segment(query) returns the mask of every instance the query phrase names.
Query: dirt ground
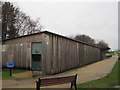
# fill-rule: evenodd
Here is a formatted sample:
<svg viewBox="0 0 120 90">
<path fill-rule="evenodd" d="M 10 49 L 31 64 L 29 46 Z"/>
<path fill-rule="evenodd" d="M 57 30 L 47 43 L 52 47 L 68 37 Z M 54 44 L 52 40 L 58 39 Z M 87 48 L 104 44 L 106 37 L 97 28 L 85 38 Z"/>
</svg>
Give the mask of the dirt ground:
<svg viewBox="0 0 120 90">
<path fill-rule="evenodd" d="M 67 72 L 63 74 L 59 75 L 55 75 L 51 77 L 62 76 L 73 75 L 78 74 L 77 81 L 77 83 L 81 83 L 97 79 L 105 76 L 109 73 L 110 73 L 113 67 L 117 60 L 117 56 L 114 56 L 110 58 L 102 61 L 91 64 L 84 67 L 82 67 L 76 70 L 72 70 L 71 72 Z M 17 80 L 2 80 L 2 87 L 5 88 L 34 88 L 36 87 L 35 83 L 37 79 L 21 79 Z M 44 88 L 69 88 L 70 86 L 70 84 L 62 84 L 64 85 L 60 85 L 48 86 Z M 26 75 L 31 76 L 31 72 L 26 73 L 21 74 L 19 75 L 26 76 Z"/>
<path fill-rule="evenodd" d="M 13 77 L 24 78 L 32 78 L 32 72 L 30 71 L 28 71 L 26 72 L 14 74 L 12 74 Z"/>
</svg>

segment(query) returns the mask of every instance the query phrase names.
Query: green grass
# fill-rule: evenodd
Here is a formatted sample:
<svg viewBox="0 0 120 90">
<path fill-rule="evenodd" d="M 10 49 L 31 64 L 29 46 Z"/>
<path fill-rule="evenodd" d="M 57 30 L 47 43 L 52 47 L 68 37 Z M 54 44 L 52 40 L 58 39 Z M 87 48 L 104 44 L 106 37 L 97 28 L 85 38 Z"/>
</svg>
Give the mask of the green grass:
<svg viewBox="0 0 120 90">
<path fill-rule="evenodd" d="M 116 54 L 113 52 L 109 52 L 105 54 L 114 55 Z"/>
<path fill-rule="evenodd" d="M 3 70 L 2 73 L 2 79 L 20 79 L 18 78 L 12 77 L 8 74 L 10 73 L 9 69 L 5 70 Z M 28 71 L 26 70 L 12 70 L 12 74 L 20 73 Z"/>
<path fill-rule="evenodd" d="M 102 78 L 88 82 L 79 84 L 76 86 L 79 88 L 115 88 L 113 87 L 118 85 L 118 73 L 120 73 L 120 70 L 117 68 L 120 67 L 120 61 L 117 61 L 117 62 L 114 67 L 111 73 L 110 73 L 106 76 Z M 120 86 L 120 83 L 119 84 Z"/>
<path fill-rule="evenodd" d="M 120 56 L 120 53 L 117 54 Z"/>
</svg>

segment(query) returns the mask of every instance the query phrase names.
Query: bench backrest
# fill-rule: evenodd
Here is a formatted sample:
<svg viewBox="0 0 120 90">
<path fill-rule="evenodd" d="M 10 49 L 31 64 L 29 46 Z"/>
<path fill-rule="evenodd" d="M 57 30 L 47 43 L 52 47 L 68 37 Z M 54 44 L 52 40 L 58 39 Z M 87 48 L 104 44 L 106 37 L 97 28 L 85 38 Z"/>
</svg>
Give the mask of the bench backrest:
<svg viewBox="0 0 120 90">
<path fill-rule="evenodd" d="M 40 82 L 40 86 L 44 86 L 55 85 L 68 83 L 72 83 L 76 82 L 77 74 L 72 76 L 61 77 L 49 78 L 41 79 L 39 78 L 38 82 Z"/>
</svg>

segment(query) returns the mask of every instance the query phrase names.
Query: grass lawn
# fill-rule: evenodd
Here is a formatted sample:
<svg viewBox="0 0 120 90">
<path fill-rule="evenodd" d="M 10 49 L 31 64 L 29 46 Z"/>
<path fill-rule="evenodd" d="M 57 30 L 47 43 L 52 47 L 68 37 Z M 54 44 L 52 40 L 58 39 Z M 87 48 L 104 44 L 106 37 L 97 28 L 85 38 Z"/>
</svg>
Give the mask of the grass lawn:
<svg viewBox="0 0 120 90">
<path fill-rule="evenodd" d="M 120 73 L 120 70 L 117 68 L 120 67 L 120 60 L 118 61 L 117 62 L 114 67 L 111 73 L 104 77 L 99 79 L 88 82 L 82 83 L 77 85 L 78 88 L 115 88 L 113 87 L 118 85 L 118 80 L 119 82 L 118 77 L 118 73 Z M 120 81 L 119 84 L 120 86 Z"/>
<path fill-rule="evenodd" d="M 116 54 L 113 52 L 110 52 L 105 54 L 114 55 Z"/>
<path fill-rule="evenodd" d="M 9 74 L 10 72 L 8 68 L 7 70 L 3 70 L 2 73 L 2 79 L 18 79 L 14 77 L 11 77 Z M 12 74 L 25 72 L 28 70 L 12 70 Z"/>
</svg>

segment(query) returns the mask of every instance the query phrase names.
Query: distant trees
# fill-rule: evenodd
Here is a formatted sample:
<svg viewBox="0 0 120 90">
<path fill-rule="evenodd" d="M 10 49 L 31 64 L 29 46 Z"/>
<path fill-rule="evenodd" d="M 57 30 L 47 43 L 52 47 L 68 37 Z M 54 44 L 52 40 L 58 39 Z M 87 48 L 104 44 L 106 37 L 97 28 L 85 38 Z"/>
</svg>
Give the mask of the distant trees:
<svg viewBox="0 0 120 90">
<path fill-rule="evenodd" d="M 94 45 L 99 47 L 100 48 L 102 49 L 100 50 L 104 50 L 109 49 L 108 46 L 108 45 L 105 41 L 101 40 L 97 42 L 95 41 L 97 40 L 95 40 L 89 36 L 84 34 L 78 34 L 74 36 L 72 35 L 71 35 L 68 37 L 79 41 L 85 42 L 85 43 Z"/>
<path fill-rule="evenodd" d="M 82 34 L 83 35 L 79 34 L 75 36 L 74 39 L 77 40 L 85 42 L 89 44 L 94 44 L 95 46 L 95 40 L 90 37 L 90 36 Z"/>
<path fill-rule="evenodd" d="M 101 40 L 96 44 L 96 45 L 102 49 L 105 50 L 109 49 L 108 46 L 108 45 L 105 41 Z"/>
<path fill-rule="evenodd" d="M 18 15 L 15 17 L 17 17 L 17 21 L 15 26 L 16 26 L 19 32 L 20 37 L 21 36 L 31 34 L 36 33 L 41 31 L 42 27 L 39 22 L 39 19 L 35 20 L 31 19 L 30 16 L 28 16 L 24 13 L 21 11 L 19 11 Z"/>
<path fill-rule="evenodd" d="M 13 6 L 14 5 L 8 2 L 5 2 L 2 6 L 2 39 L 4 40 L 8 38 L 12 38 L 18 36 L 18 31 L 16 27 L 15 26 L 16 20 L 16 16 L 19 11 L 18 12 L 18 8 L 16 8 Z"/>
<path fill-rule="evenodd" d="M 15 7 L 12 3 L 8 2 L 1 2 L 3 3 L 2 6 L 2 40 L 4 40 L 16 37 L 21 36 L 28 34 L 37 33 L 35 32 L 40 32 L 42 28 L 42 26 L 40 25 L 38 20 L 40 19 L 34 20 L 33 20 L 29 17 L 31 16 L 26 15 L 24 12 L 20 11 L 20 10 L 16 5 Z"/>
</svg>

